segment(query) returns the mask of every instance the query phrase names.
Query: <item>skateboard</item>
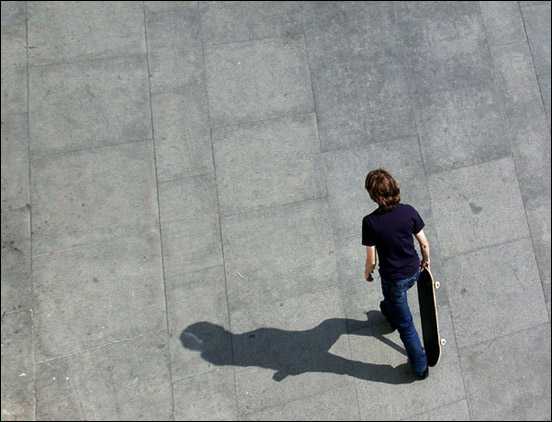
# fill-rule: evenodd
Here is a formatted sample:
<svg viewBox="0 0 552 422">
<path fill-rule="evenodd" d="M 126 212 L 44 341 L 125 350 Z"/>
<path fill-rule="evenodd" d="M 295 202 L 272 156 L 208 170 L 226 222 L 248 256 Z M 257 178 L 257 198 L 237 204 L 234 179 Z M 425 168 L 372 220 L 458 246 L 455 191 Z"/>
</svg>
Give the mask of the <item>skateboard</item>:
<svg viewBox="0 0 552 422">
<path fill-rule="evenodd" d="M 432 367 L 437 365 L 439 361 L 441 353 L 441 346 L 446 345 L 446 340 L 439 335 L 439 328 L 437 307 L 435 291 L 440 287 L 439 282 L 434 281 L 433 277 L 429 269 L 423 269 L 420 273 L 417 283 L 418 297 L 422 327 L 423 341 L 428 361 L 428 365 Z"/>
</svg>

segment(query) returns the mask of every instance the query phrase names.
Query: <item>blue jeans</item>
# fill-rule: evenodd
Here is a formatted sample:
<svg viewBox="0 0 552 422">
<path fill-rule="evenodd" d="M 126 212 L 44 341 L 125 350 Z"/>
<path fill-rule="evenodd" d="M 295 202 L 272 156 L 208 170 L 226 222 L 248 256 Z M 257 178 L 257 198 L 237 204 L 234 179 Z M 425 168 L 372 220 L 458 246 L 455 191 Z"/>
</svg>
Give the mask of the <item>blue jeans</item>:
<svg viewBox="0 0 552 422">
<path fill-rule="evenodd" d="M 380 304 L 380 309 L 391 325 L 399 331 L 400 337 L 406 349 L 410 364 L 417 375 L 421 375 L 427 367 L 427 357 L 415 328 L 407 300 L 407 292 L 417 281 L 420 272 L 419 270 L 412 276 L 405 279 L 391 281 L 382 279 L 382 288 L 384 299 Z"/>
</svg>

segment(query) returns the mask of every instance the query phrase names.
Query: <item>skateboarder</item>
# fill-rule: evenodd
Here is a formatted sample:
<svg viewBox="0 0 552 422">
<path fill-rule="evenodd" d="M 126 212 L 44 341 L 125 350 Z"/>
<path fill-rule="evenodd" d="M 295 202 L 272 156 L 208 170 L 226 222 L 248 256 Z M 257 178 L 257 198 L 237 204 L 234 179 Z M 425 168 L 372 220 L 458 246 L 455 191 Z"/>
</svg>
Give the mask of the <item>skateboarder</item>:
<svg viewBox="0 0 552 422">
<path fill-rule="evenodd" d="M 378 208 L 363 218 L 362 229 L 362 244 L 367 247 L 367 254 L 365 272 L 365 280 L 373 281 L 372 274 L 376 265 L 375 260 L 377 247 L 379 262 L 379 271 L 384 299 L 380 304 L 380 310 L 393 328 L 398 330 L 407 353 L 410 364 L 417 378 L 424 379 L 428 376 L 428 366 L 426 354 L 415 328 L 407 300 L 407 292 L 416 282 L 421 269 L 430 266 L 429 244 L 423 232 L 424 222 L 414 207 L 400 203 L 400 190 L 398 182 L 384 169 L 377 169 L 368 173 L 365 182 L 365 186 L 372 200 L 378 204 Z M 421 263 L 414 246 L 413 235 L 418 240 L 423 258 Z"/>
</svg>

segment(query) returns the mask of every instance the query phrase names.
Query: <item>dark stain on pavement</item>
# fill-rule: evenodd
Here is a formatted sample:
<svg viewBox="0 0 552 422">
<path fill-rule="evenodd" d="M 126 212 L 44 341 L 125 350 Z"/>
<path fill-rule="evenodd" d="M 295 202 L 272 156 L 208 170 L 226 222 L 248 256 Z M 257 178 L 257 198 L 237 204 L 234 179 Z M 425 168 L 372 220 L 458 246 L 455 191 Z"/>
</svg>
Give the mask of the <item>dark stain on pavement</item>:
<svg viewBox="0 0 552 422">
<path fill-rule="evenodd" d="M 483 208 L 471 202 L 469 202 L 470 207 L 472 212 L 475 214 L 479 214 L 482 210 Z"/>
</svg>

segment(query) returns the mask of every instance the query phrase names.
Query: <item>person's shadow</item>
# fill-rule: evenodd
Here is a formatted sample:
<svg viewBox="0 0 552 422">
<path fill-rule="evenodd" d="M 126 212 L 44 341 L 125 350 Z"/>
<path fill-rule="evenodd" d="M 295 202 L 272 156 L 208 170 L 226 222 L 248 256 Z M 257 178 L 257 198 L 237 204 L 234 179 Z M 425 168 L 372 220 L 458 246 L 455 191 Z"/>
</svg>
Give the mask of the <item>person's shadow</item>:
<svg viewBox="0 0 552 422">
<path fill-rule="evenodd" d="M 383 336 L 392 331 L 379 311 L 369 311 L 367 321 L 339 318 L 327 319 L 312 329 L 300 331 L 290 331 L 273 328 L 261 328 L 245 333 L 235 334 L 218 325 L 203 321 L 192 324 L 182 331 L 180 341 L 185 348 L 198 351 L 203 359 L 215 365 L 255 366 L 274 370 L 273 379 L 281 382 L 288 376 L 294 376 L 309 372 L 326 372 L 347 375 L 360 379 L 393 384 L 409 383 L 415 380 L 407 362 L 396 367 L 390 365 L 370 363 L 350 360 L 334 354 L 329 351 L 332 346 L 343 334 L 371 336 L 406 355 L 404 349 Z"/>
</svg>

